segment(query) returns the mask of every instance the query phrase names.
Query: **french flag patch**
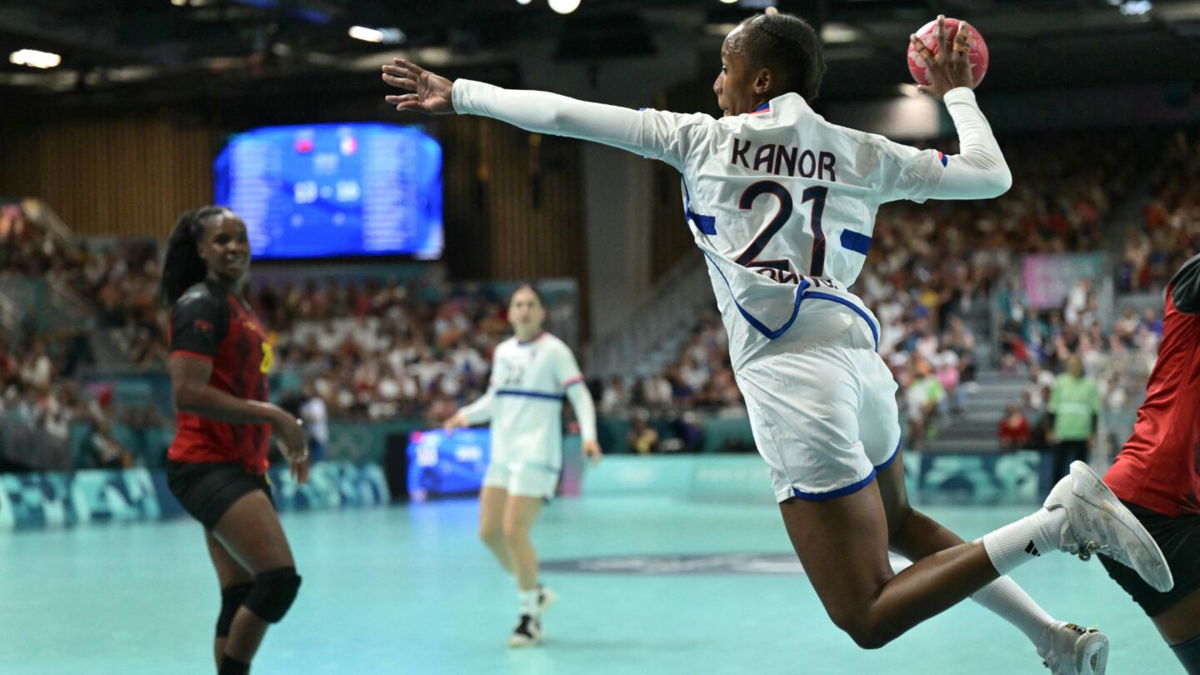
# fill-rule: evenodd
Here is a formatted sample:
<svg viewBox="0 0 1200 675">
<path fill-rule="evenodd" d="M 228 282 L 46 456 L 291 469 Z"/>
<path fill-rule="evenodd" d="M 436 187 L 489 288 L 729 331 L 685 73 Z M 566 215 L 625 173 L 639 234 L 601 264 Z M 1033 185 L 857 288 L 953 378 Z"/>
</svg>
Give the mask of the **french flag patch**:
<svg viewBox="0 0 1200 675">
<path fill-rule="evenodd" d="M 949 157 L 942 152 L 938 151 L 938 160 L 944 168 L 948 165 Z"/>
</svg>

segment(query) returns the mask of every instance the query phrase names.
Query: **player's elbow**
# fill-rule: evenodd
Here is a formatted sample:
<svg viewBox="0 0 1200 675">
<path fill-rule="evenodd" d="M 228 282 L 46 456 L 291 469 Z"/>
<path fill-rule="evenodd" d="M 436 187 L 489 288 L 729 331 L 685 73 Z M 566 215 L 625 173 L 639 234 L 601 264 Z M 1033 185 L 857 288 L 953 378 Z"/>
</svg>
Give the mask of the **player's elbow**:
<svg viewBox="0 0 1200 675">
<path fill-rule="evenodd" d="M 979 199 L 989 199 L 998 197 L 1006 193 L 1012 187 L 1012 175 L 1006 163 L 1002 161 L 997 164 L 980 166 L 975 175 L 974 198 Z"/>
<path fill-rule="evenodd" d="M 994 193 L 988 196 L 992 198 L 998 197 L 1006 193 L 1012 186 L 1013 178 L 1010 170 L 1006 164 L 1002 164 L 998 169 L 992 172 L 993 174 L 991 186 Z"/>
<path fill-rule="evenodd" d="M 190 383 L 185 382 L 173 385 L 172 390 L 172 397 L 175 408 L 178 411 L 188 413 L 194 413 L 198 412 L 201 406 L 199 401 L 200 397 L 200 388 Z"/>
</svg>

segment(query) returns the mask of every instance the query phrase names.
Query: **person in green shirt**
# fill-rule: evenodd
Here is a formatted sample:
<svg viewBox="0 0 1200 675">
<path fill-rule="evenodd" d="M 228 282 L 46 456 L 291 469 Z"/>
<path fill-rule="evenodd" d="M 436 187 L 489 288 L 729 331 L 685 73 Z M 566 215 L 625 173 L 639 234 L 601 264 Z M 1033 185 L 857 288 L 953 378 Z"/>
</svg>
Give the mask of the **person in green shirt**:
<svg viewBox="0 0 1200 675">
<path fill-rule="evenodd" d="M 1090 446 L 1094 442 L 1100 408 L 1100 397 L 1096 382 L 1085 375 L 1081 358 L 1073 353 L 1066 361 L 1066 371 L 1055 379 L 1046 413 L 1050 416 L 1051 429 L 1049 439 L 1051 445 L 1049 462 L 1043 462 L 1046 479 L 1044 485 L 1046 489 L 1067 472 L 1071 462 L 1078 460 L 1086 463 Z"/>
</svg>

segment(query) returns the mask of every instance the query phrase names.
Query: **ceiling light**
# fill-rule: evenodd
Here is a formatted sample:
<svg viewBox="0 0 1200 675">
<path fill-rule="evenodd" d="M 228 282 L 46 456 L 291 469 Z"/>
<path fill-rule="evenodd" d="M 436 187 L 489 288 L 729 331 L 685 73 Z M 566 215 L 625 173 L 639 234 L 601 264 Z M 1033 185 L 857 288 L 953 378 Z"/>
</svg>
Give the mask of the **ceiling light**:
<svg viewBox="0 0 1200 675">
<path fill-rule="evenodd" d="M 722 3 L 727 4 L 734 4 L 738 2 L 740 0 L 720 0 Z"/>
<path fill-rule="evenodd" d="M 24 49 L 10 53 L 10 60 L 11 64 L 22 65 L 35 68 L 46 69 L 57 67 L 61 62 L 61 56 L 58 54 L 29 49 Z"/>
<path fill-rule="evenodd" d="M 549 4 L 552 10 L 560 14 L 569 14 L 575 11 L 580 6 L 580 0 L 549 0 Z"/>
<path fill-rule="evenodd" d="M 820 32 L 820 37 L 825 44 L 842 44 L 854 42 L 861 37 L 861 32 L 855 27 L 845 23 L 837 22 L 829 22 L 822 26 Z"/>
<path fill-rule="evenodd" d="M 353 38 L 364 41 L 378 43 L 382 43 L 384 39 L 383 32 L 377 29 L 357 25 L 351 27 L 348 31 L 348 35 Z"/>
<path fill-rule="evenodd" d="M 517 3 L 521 5 L 526 5 L 530 4 L 531 0 L 517 0 Z"/>
<path fill-rule="evenodd" d="M 352 37 L 361 40 L 369 42 L 388 44 L 402 44 L 407 41 L 407 36 L 404 32 L 397 28 L 371 28 L 360 26 L 354 26 L 349 29 L 348 34 Z"/>
<path fill-rule="evenodd" d="M 181 7 L 186 5 L 188 0 L 171 0 L 171 4 L 178 7 Z"/>
<path fill-rule="evenodd" d="M 1134 0 L 1121 3 L 1119 8 L 1120 14 L 1128 16 L 1139 16 L 1148 13 L 1152 10 L 1152 2 L 1149 0 Z"/>
</svg>

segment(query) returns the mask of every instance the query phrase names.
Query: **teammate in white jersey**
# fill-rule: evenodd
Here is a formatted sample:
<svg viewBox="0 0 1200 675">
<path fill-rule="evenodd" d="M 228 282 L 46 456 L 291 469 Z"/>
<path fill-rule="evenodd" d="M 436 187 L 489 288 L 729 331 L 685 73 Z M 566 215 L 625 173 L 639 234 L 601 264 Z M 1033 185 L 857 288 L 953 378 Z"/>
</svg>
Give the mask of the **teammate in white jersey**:
<svg viewBox="0 0 1200 675">
<path fill-rule="evenodd" d="M 602 451 L 597 441 L 594 403 L 573 354 L 564 342 L 541 329 L 546 313 L 542 299 L 532 286 L 522 285 L 512 295 L 507 313 L 515 335 L 496 346 L 487 392 L 482 397 L 455 413 L 445 424 L 447 429 L 491 421 L 491 456 L 480 497 L 480 536 L 502 567 L 516 577 L 521 615 L 508 643 L 514 647 L 535 645 L 542 638 L 541 612 L 554 602 L 554 593 L 538 583 L 538 559 L 530 538 L 530 530 L 540 514 L 543 502 L 555 494 L 562 463 L 561 413 L 563 396 L 569 398 L 579 422 L 584 456 L 598 462 Z"/>
<path fill-rule="evenodd" d="M 413 93 L 386 97 L 399 110 L 484 115 L 533 131 L 596 141 L 666 162 L 681 171 L 687 218 L 706 263 L 726 328 L 737 380 L 744 393 L 758 450 L 770 466 L 784 523 L 798 555 L 832 620 L 865 649 L 882 646 L 919 622 L 971 596 L 1023 630 L 1055 673 L 1103 673 L 1108 641 L 1098 633 L 1054 621 L 1003 574 L 1050 549 L 1089 555 L 1097 550 L 1136 569 L 1153 587 L 1170 588 L 1171 574 L 1149 535 L 1083 464 L 1074 465 L 1038 512 L 969 544 L 909 506 L 904 486 L 893 379 L 877 353 L 879 322 L 849 290 L 864 263 L 878 206 L 893 199 L 988 199 L 1008 190 L 1011 173 L 972 92 L 968 31 L 960 31 L 952 46 L 940 17 L 937 57 L 913 38 L 934 79 L 922 90 L 944 101 L 958 131 L 961 153 L 952 157 L 827 123 L 806 102 L 816 97 L 824 67 L 819 39 L 806 22 L 779 12 L 748 19 L 726 36 L 714 89 L 724 117 L 617 108 L 535 91 L 512 91 L 462 79 L 453 83 L 401 58 L 383 68 L 386 83 Z M 913 565 L 897 575 L 889 564 L 888 547 L 914 560 Z"/>
</svg>

